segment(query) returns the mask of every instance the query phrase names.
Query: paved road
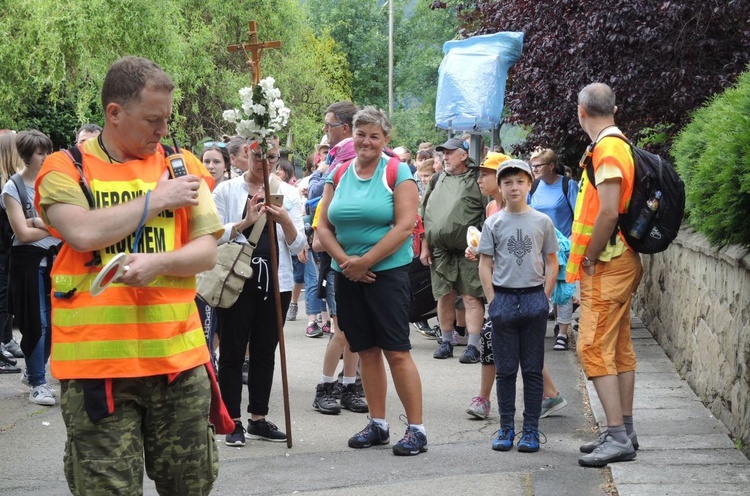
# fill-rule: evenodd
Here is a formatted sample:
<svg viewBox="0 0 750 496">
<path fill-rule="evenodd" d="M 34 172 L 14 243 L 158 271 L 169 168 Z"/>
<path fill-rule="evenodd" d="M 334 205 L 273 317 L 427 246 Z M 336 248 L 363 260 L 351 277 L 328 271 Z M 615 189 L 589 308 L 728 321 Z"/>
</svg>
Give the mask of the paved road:
<svg viewBox="0 0 750 496">
<path fill-rule="evenodd" d="M 344 411 L 340 416 L 323 416 L 311 408 L 315 384 L 319 379 L 325 340 L 304 337 L 304 322 L 298 321 L 286 325 L 286 335 L 294 446 L 290 450 L 282 443 L 251 441 L 243 448 L 226 447 L 220 437 L 220 475 L 213 493 L 226 495 L 267 494 L 381 494 L 398 490 L 417 495 L 457 494 L 600 495 L 611 493 L 612 485 L 608 483 L 609 469 L 585 469 L 577 466 L 578 445 L 595 437 L 595 425 L 587 405 L 587 391 L 573 352 L 552 352 L 552 331 L 548 331 L 546 362 L 569 405 L 556 416 L 541 420 L 540 427 L 548 439 L 538 454 L 493 452 L 489 444 L 499 422 L 494 400 L 492 417 L 485 421 L 470 420 L 464 411 L 479 384 L 479 365 L 461 365 L 456 358 L 442 361 L 431 358 L 436 344 L 412 332 L 413 353 L 423 381 L 426 426 L 429 440 L 429 452 L 415 457 L 393 457 L 389 446 L 355 451 L 346 447 L 347 438 L 367 423 L 366 415 Z M 59 408 L 35 406 L 28 401 L 28 389 L 18 381 L 18 375 L 0 375 L 0 495 L 53 495 L 69 493 L 61 470 L 65 432 Z M 651 431 L 643 430 L 638 461 L 620 465 L 632 471 L 624 475 L 624 494 L 640 494 L 638 488 L 653 488 L 659 455 L 649 455 Z M 397 418 L 403 412 L 391 385 L 388 398 L 388 417 L 393 442 L 401 437 L 404 427 Z M 283 427 L 284 422 L 279 370 L 268 419 Z M 737 464 L 743 461 L 724 445 L 724 461 Z M 519 379 L 517 423 L 521 423 L 522 395 Z M 145 494 L 156 494 L 151 481 L 145 481 Z M 681 393 L 693 393 L 683 383 Z"/>
</svg>

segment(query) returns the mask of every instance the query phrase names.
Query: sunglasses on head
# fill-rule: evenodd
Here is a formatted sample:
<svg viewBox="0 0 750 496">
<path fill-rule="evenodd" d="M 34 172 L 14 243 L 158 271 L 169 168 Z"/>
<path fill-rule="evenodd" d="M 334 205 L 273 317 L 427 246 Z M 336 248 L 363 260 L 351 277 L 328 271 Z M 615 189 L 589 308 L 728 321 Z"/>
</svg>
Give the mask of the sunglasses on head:
<svg viewBox="0 0 750 496">
<path fill-rule="evenodd" d="M 226 148 L 226 143 L 225 143 L 221 141 L 210 141 L 203 143 L 203 149 L 209 148 L 214 146 L 217 147 L 222 148 Z"/>
</svg>

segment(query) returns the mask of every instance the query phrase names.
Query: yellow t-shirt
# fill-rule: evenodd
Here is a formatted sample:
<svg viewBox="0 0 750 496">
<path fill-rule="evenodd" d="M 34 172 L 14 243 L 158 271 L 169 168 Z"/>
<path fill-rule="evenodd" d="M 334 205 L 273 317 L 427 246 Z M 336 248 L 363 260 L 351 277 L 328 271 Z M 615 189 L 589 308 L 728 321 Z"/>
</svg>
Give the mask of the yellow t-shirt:
<svg viewBox="0 0 750 496">
<path fill-rule="evenodd" d="M 599 255 L 598 260 L 605 262 L 609 262 L 613 258 L 618 257 L 628 250 L 627 245 L 623 242 L 622 237 L 618 235 L 616 238 L 616 242 L 613 246 L 610 239 L 607 243 Z M 621 171 L 616 165 L 605 163 L 598 167 L 595 173 L 595 181 L 597 186 L 609 179 L 618 178 L 622 180 L 623 176 Z"/>
</svg>

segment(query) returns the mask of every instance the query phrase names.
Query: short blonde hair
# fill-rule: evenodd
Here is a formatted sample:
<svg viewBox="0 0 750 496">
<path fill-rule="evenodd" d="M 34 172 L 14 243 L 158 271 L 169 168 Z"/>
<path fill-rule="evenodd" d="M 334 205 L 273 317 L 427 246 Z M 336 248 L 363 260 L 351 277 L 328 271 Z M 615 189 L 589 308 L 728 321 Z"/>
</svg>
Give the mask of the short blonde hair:
<svg viewBox="0 0 750 496">
<path fill-rule="evenodd" d="M 530 157 L 529 161 L 539 158 L 546 163 L 552 163 L 557 164 L 557 155 L 553 150 L 549 148 L 543 149 L 538 149 L 533 152 Z"/>
</svg>

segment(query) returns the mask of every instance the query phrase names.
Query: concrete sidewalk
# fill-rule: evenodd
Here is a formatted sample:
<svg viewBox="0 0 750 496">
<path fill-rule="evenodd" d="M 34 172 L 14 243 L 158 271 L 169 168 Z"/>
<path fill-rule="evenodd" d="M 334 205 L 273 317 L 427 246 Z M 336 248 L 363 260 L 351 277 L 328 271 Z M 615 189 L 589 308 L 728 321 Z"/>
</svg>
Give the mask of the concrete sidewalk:
<svg viewBox="0 0 750 496">
<path fill-rule="evenodd" d="M 678 375 L 673 364 L 639 318 L 633 318 L 632 335 L 638 363 L 634 407 L 634 420 L 640 446 L 636 461 L 610 465 L 613 480 L 620 496 L 677 495 L 750 495 L 750 461 L 734 445 L 725 426 L 704 406 L 685 380 Z M 604 413 L 592 383 L 588 380 L 586 384 L 595 419 L 602 429 L 606 429 Z"/>
<path fill-rule="evenodd" d="M 597 437 L 588 406 L 586 389 L 574 351 L 553 351 L 552 322 L 549 322 L 545 361 L 569 406 L 539 423 L 547 439 L 538 454 L 498 453 L 489 449 L 494 432 L 500 427 L 495 398 L 489 420 L 472 420 L 463 412 L 479 388 L 480 365 L 459 364 L 458 357 L 464 348 L 456 348 L 454 359 L 436 360 L 431 357 L 437 343 L 412 332 L 412 352 L 421 375 L 429 452 L 415 457 L 394 457 L 390 448 L 402 435 L 405 427 L 397 420 L 403 411 L 391 383 L 389 387 L 387 417 L 391 425 L 391 445 L 363 450 L 348 449 L 346 439 L 366 425 L 366 415 L 345 411 L 339 416 L 326 416 L 314 411 L 311 405 L 327 339 L 309 339 L 304 336 L 305 321 L 299 320 L 285 327 L 294 447 L 288 450 L 285 444 L 250 441 L 242 448 L 227 447 L 219 436 L 220 474 L 212 494 L 229 495 L 266 494 L 338 494 L 377 495 L 399 491 L 412 495 L 493 494 L 526 495 L 616 495 L 608 469 L 582 468 L 577 463 L 579 445 Z M 641 446 L 636 461 L 610 465 L 618 494 L 747 494 L 750 463 L 732 444 L 724 427 L 707 412 L 639 321 L 635 321 L 634 334 L 640 365 L 636 381 L 636 425 Z M 41 407 L 28 402 L 28 388 L 20 384 L 17 375 L 0 375 L 0 495 L 68 495 L 62 468 L 65 431 L 59 407 Z M 283 429 L 284 422 L 280 374 L 278 365 L 268 418 Z M 520 427 L 523 396 L 519 373 L 516 423 Z M 156 494 L 153 483 L 146 478 L 144 494 Z M 591 398 L 597 420 L 602 418 L 597 398 Z"/>
</svg>

